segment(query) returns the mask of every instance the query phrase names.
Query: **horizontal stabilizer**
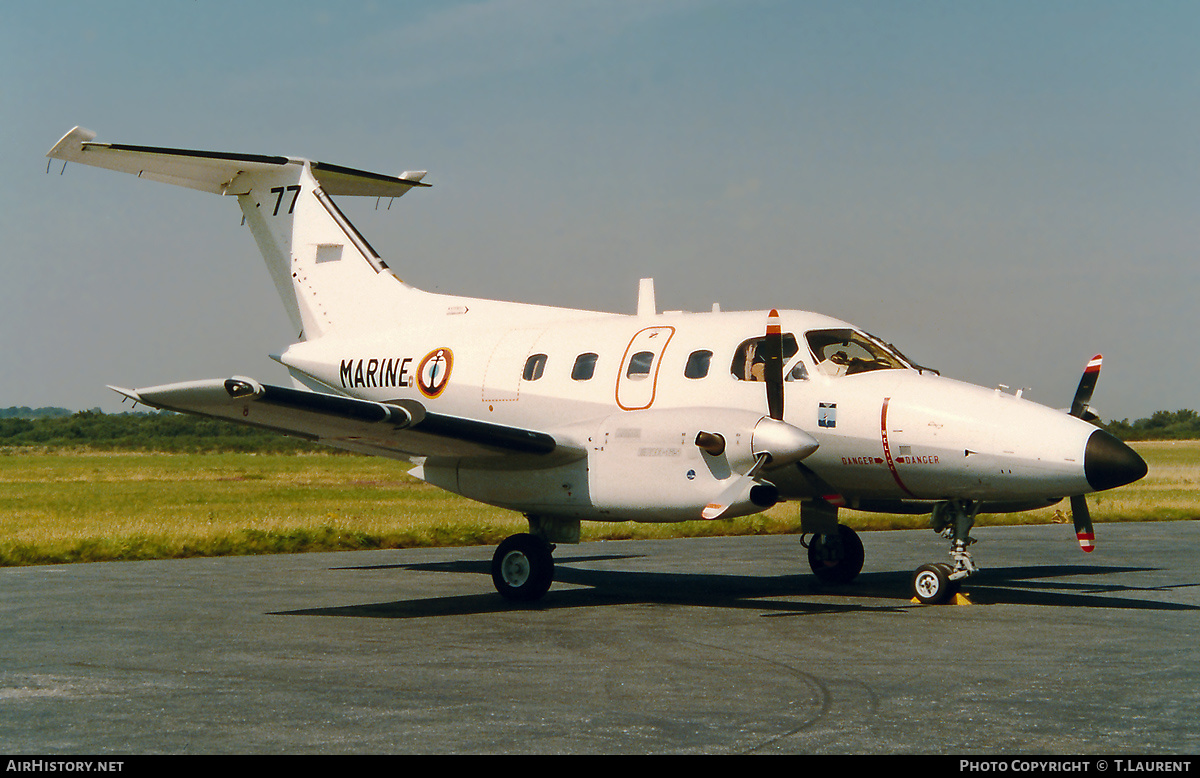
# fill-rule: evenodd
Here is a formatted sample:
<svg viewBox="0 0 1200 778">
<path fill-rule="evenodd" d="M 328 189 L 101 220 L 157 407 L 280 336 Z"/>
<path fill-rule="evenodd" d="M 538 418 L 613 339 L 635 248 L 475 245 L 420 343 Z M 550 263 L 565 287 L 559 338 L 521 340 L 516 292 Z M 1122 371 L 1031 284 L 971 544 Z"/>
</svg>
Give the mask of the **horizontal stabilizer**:
<svg viewBox="0 0 1200 778">
<path fill-rule="evenodd" d="M 402 399 L 384 403 L 263 384 L 247 377 L 186 382 L 133 390 L 109 387 L 133 401 L 161 409 L 194 414 L 268 429 L 344 449 L 408 460 L 432 457 L 453 458 L 481 458 L 518 454 L 542 457 L 556 452 L 574 458 L 576 452 L 559 446 L 553 436 L 544 433 L 429 412 L 416 400 Z"/>
<path fill-rule="evenodd" d="M 47 154 L 49 158 L 129 173 L 139 177 L 223 195 L 240 195 L 250 192 L 250 184 L 238 180 L 242 174 L 274 171 L 286 165 L 303 165 L 307 160 L 297 158 L 94 142 L 97 133 L 76 126 L 56 143 Z M 421 182 L 424 172 L 407 172 L 400 176 L 392 176 L 318 162 L 310 162 L 313 175 L 326 193 L 333 196 L 356 195 L 383 197 L 399 197 L 414 187 L 431 186 Z"/>
</svg>

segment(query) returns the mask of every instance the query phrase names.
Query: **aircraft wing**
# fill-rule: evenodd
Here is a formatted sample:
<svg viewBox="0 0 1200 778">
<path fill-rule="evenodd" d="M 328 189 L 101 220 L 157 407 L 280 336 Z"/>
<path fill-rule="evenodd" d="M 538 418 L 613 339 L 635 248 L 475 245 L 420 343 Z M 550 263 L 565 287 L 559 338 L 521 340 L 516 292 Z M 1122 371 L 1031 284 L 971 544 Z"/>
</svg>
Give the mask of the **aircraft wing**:
<svg viewBox="0 0 1200 778">
<path fill-rule="evenodd" d="M 109 388 L 139 403 L 156 408 L 204 416 L 267 429 L 348 450 L 412 461 L 433 458 L 489 458 L 522 455 L 533 464 L 584 457 L 585 451 L 560 442 L 547 433 L 428 412 L 419 401 L 404 399 L 383 403 L 304 390 L 262 384 L 250 378 L 238 376 L 227 379 L 210 379 L 138 389 Z"/>
</svg>

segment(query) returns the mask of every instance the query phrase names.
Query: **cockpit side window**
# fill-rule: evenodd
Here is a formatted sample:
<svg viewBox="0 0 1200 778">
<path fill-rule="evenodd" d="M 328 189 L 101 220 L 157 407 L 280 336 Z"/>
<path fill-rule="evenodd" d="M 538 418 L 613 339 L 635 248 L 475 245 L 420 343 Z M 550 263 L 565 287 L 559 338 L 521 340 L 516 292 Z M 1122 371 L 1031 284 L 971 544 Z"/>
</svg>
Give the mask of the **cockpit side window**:
<svg viewBox="0 0 1200 778">
<path fill-rule="evenodd" d="M 735 352 L 730 371 L 738 380 L 751 381 L 764 381 L 765 362 L 761 353 L 761 347 L 766 338 L 760 336 L 743 342 Z M 782 359 L 786 367 L 799 350 L 796 338 L 793 333 L 784 333 L 782 337 Z M 798 362 L 788 370 L 784 379 L 789 381 L 807 379 L 807 370 L 802 361 Z"/>
<path fill-rule="evenodd" d="M 786 362 L 785 365 L 785 381 L 793 381 L 808 380 L 808 372 L 807 367 L 801 358 L 796 358 L 789 370 Z"/>
<path fill-rule="evenodd" d="M 850 375 L 884 369 L 904 369 L 910 366 L 894 350 L 887 347 L 880 341 L 850 329 L 812 330 L 805 335 L 816 362 L 818 370 L 830 376 Z"/>
</svg>

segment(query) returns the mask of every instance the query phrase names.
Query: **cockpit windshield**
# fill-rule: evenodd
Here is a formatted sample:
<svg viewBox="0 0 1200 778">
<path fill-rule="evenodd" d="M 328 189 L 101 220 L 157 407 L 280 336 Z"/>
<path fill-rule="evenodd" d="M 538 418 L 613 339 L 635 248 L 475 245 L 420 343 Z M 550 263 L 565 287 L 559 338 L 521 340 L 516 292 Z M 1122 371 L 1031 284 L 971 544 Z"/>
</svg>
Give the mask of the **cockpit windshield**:
<svg viewBox="0 0 1200 778">
<path fill-rule="evenodd" d="M 806 337 L 819 371 L 831 376 L 852 375 L 865 372 L 888 369 L 902 369 L 914 367 L 893 348 L 873 336 L 850 329 L 829 329 L 809 331 Z"/>
</svg>

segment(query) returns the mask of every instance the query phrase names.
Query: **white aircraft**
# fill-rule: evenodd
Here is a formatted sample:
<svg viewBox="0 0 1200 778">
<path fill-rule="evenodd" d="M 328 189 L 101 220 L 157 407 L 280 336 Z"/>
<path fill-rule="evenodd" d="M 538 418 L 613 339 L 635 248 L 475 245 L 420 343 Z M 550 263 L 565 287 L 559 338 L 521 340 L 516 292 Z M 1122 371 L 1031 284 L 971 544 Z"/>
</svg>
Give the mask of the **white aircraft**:
<svg viewBox="0 0 1200 778">
<path fill-rule="evenodd" d="M 553 581 L 553 544 L 579 542 L 581 521 L 670 522 L 743 516 L 766 510 L 781 500 L 797 501 L 811 569 L 824 582 L 849 583 L 863 568 L 863 547 L 854 530 L 838 523 L 839 507 L 887 513 L 931 513 L 933 528 L 951 541 L 950 563 L 922 565 L 913 576 L 913 594 L 924 603 L 943 602 L 978 568 L 968 549 L 977 513 L 1034 509 L 1069 497 L 1080 546 L 1090 552 L 1095 541 L 1084 495 L 1133 482 L 1147 473 L 1145 462 L 1121 441 L 1094 426 L 1088 406 L 1100 367 L 1100 356 L 1089 362 L 1069 413 L 1045 407 L 1013 394 L 954 381 L 911 361 L 890 344 L 843 321 L 804 311 L 658 312 L 651 279 L 642 279 L 635 316 L 433 294 L 404 283 L 339 210 L 331 196 L 398 197 L 423 184 L 424 172 L 383 175 L 304 159 L 98 143 L 93 132 L 76 127 L 54 145 L 47 157 L 131 173 L 140 177 L 237 198 L 299 339 L 272 357 L 290 371 L 293 387 L 274 386 L 240 376 L 115 391 L 149 406 L 256 425 L 352 451 L 410 461 L 413 476 L 454 493 L 525 514 L 530 530 L 501 542 L 491 563 L 495 587 L 506 598 L 529 601 L 543 597 Z"/>
</svg>

